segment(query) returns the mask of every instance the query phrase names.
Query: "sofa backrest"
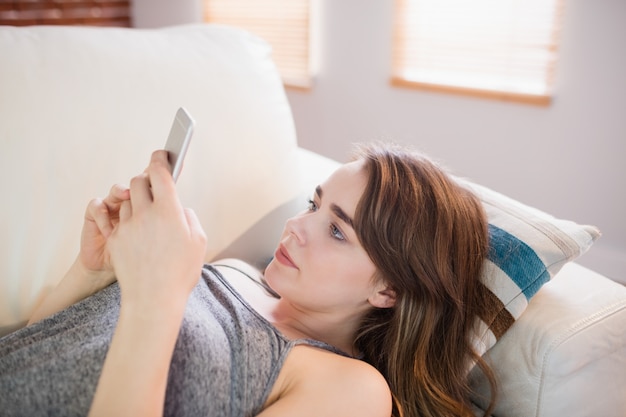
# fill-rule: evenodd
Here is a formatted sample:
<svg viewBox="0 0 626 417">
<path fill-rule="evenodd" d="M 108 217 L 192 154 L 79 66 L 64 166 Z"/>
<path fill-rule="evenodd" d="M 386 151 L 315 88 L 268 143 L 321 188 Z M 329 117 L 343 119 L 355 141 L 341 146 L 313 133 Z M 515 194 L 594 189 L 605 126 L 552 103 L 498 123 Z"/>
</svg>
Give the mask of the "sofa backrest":
<svg viewBox="0 0 626 417">
<path fill-rule="evenodd" d="M 0 211 L 0 329 L 24 321 L 45 287 L 53 285 L 60 279 L 78 251 L 84 209 L 91 198 L 106 195 L 113 183 L 126 183 L 145 168 L 152 151 L 163 147 L 176 110 L 183 105 L 197 121 L 196 130 L 177 186 L 184 205 L 192 207 L 200 217 L 209 238 L 207 260 L 217 254 L 266 213 L 296 195 L 293 165 L 297 144 L 290 108 L 268 44 L 240 30 L 215 25 L 189 25 L 152 30 L 82 27 L 0 27 L 0 190 L 4 198 Z"/>
</svg>

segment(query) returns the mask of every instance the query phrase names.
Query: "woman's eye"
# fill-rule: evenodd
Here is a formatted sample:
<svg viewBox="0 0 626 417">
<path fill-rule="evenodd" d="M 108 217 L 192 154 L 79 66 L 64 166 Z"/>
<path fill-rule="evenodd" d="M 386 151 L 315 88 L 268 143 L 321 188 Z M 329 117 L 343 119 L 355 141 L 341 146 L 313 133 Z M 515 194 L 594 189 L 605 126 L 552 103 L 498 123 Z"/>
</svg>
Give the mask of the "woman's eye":
<svg viewBox="0 0 626 417">
<path fill-rule="evenodd" d="M 330 227 L 330 233 L 332 237 L 338 240 L 342 240 L 341 241 L 345 240 L 345 238 L 343 234 L 338 227 L 337 227 L 333 224 L 331 224 Z"/>
<path fill-rule="evenodd" d="M 345 237 L 339 228 L 333 224 L 331 224 L 329 228 L 329 232 L 331 237 L 337 240 L 344 241 Z M 316 202 L 312 199 L 308 199 L 307 202 L 307 210 L 310 212 L 317 212 L 319 208 Z"/>
</svg>

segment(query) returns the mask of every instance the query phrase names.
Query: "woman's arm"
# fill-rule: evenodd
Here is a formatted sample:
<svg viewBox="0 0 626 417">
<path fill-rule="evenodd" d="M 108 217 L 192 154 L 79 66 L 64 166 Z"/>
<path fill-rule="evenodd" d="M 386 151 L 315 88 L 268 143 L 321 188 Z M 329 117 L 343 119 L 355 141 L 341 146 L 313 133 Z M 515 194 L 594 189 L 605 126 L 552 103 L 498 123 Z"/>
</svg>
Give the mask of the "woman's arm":
<svg viewBox="0 0 626 417">
<path fill-rule="evenodd" d="M 206 237 L 194 212 L 181 208 L 168 167 L 167 154 L 162 151 L 156 151 L 145 173 L 132 179 L 130 187 L 130 199 L 121 204 L 118 223 L 107 242 L 111 262 L 121 289 L 121 304 L 120 315 L 98 384 L 90 412 L 92 416 L 139 416 L 162 415 L 169 367 L 188 297 L 199 279 L 206 248 Z"/>
<path fill-rule="evenodd" d="M 163 411 L 169 367 L 185 306 L 185 299 L 174 300 L 158 309 L 148 309 L 134 308 L 123 303 L 114 336 L 110 346 L 90 411 L 90 416 L 161 416 Z"/>
<path fill-rule="evenodd" d="M 81 248 L 78 256 L 62 280 L 40 303 L 31 316 L 29 324 L 36 322 L 85 298 L 115 281 L 115 276 L 110 261 L 106 243 L 108 238 L 119 221 L 119 211 L 122 203 L 130 198 L 129 189 L 120 185 L 114 185 L 106 199 L 93 199 L 86 208 L 81 238 Z"/>
</svg>

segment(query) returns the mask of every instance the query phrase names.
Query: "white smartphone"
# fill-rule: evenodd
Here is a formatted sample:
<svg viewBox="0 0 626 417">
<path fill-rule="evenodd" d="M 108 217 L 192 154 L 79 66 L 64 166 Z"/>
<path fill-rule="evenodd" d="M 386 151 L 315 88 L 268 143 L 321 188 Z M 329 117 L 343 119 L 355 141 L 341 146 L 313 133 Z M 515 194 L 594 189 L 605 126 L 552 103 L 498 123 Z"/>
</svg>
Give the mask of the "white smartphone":
<svg viewBox="0 0 626 417">
<path fill-rule="evenodd" d="M 176 114 L 166 143 L 164 148 L 168 153 L 168 157 L 170 164 L 173 180 L 176 181 L 182 169 L 184 159 L 194 130 L 195 122 L 186 110 L 181 107 Z"/>
</svg>

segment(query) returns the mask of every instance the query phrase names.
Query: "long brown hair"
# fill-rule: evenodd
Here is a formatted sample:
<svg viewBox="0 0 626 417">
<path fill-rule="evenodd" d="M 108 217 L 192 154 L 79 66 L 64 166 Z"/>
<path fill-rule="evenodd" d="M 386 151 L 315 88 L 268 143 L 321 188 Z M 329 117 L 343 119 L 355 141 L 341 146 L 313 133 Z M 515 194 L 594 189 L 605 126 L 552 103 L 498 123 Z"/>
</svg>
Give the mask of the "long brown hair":
<svg viewBox="0 0 626 417">
<path fill-rule="evenodd" d="M 477 363 L 488 377 L 495 395 L 495 380 L 486 363 L 473 351 L 471 338 L 480 309 L 485 303 L 479 290 L 479 275 L 488 250 L 487 221 L 480 202 L 434 162 L 422 155 L 397 146 L 383 145 L 368 145 L 357 149 L 357 158 L 365 161 L 364 168 L 368 176 L 368 184 L 355 212 L 356 232 L 361 243 L 376 266 L 380 276 L 396 293 L 396 304 L 390 309 L 374 309 L 364 319 L 355 343 L 367 361 L 377 368 L 388 380 L 394 399 L 394 416 L 408 417 L 425 416 L 473 416 L 467 375 L 471 364 Z"/>
</svg>

